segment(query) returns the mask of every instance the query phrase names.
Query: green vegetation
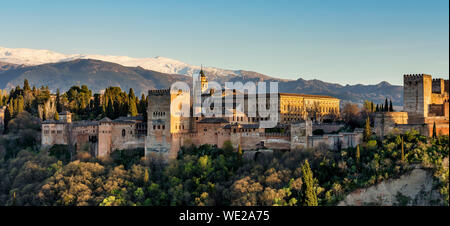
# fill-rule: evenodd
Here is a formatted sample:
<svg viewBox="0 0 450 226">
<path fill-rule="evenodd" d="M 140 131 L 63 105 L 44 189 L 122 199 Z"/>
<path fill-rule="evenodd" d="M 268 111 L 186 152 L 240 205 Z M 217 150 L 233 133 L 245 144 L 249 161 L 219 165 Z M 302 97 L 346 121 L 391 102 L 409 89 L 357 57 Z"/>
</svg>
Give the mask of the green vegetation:
<svg viewBox="0 0 450 226">
<path fill-rule="evenodd" d="M 214 205 L 229 206 L 244 205 L 251 206 L 260 205 L 293 206 L 335 205 L 349 193 L 356 189 L 370 186 L 387 179 L 397 178 L 418 166 L 432 170 L 436 188 L 442 195 L 443 205 L 449 205 L 449 169 L 444 167 L 444 160 L 449 154 L 449 136 L 424 137 L 414 130 L 404 134 L 396 133 L 380 138 L 373 135 L 367 136 L 362 144 L 354 148 L 331 151 L 324 149 L 313 149 L 295 150 L 270 154 L 261 153 L 254 158 L 245 159 L 246 154 L 240 147 L 234 148 L 230 141 L 225 142 L 222 149 L 207 145 L 183 147 L 175 160 L 166 163 L 155 158 L 148 161 L 142 158 L 144 153 L 142 149 L 130 150 L 117 150 L 106 158 L 94 158 L 84 151 L 75 152 L 76 148 L 66 145 L 55 145 L 47 150 L 40 148 L 40 120 L 36 114 L 24 110 L 13 114 L 8 123 L 8 133 L 0 137 L 0 205 L 93 205 L 97 206 L 124 205 L 178 205 L 203 206 Z M 104 95 L 92 97 L 87 87 L 72 87 L 69 92 L 61 95 L 61 108 L 71 108 L 78 118 L 98 117 L 97 113 L 117 117 L 135 112 L 129 107 L 133 99 L 139 113 L 144 109 L 146 99 L 143 95 L 139 104 L 131 89 L 128 94 L 115 87 L 108 88 Z M 347 105 L 343 116 L 358 125 L 365 123 L 370 124 L 369 116 L 356 110 L 353 105 Z M 22 109 L 20 95 L 14 95 L 20 87 L 3 99 L 13 103 L 11 109 Z M 47 92 L 33 88 L 24 88 L 23 93 L 37 93 L 30 103 L 38 101 Z M 411 202 L 405 197 L 398 195 L 398 204 L 403 206 Z M 24 109 L 27 109 L 27 99 L 24 95 Z M 354 113 L 358 116 L 357 120 L 351 117 Z M 86 111 L 83 107 L 86 107 L 92 111 Z"/>
<path fill-rule="evenodd" d="M 47 150 L 40 150 L 37 142 L 39 135 L 39 120 L 24 111 L 15 119 L 11 121 L 9 134 L 0 138 L 0 205 L 187 205 L 197 206 L 220 205 L 298 205 L 302 206 L 327 205 L 336 205 L 347 194 L 358 188 L 368 187 L 387 179 L 399 177 L 419 165 L 432 171 L 436 182 L 436 189 L 443 195 L 444 205 L 448 205 L 448 170 L 443 167 L 443 159 L 449 155 L 448 136 L 439 136 L 435 138 L 427 138 L 414 131 L 404 134 L 390 135 L 381 140 L 369 140 L 356 148 L 344 149 L 339 152 L 309 149 L 258 155 L 256 159 L 244 159 L 238 148 L 234 150 L 231 142 L 226 142 L 222 149 L 206 145 L 185 147 L 181 149 L 177 158 L 167 163 L 154 159 L 148 162 L 142 158 L 143 149 L 114 151 L 110 157 L 100 159 L 91 157 L 82 152 L 76 153 L 73 147 L 58 144 Z M 410 202 L 404 197 L 399 195 L 398 204 L 403 205 Z"/>
<path fill-rule="evenodd" d="M 136 97 L 133 89 L 130 89 L 128 94 L 120 89 L 120 87 L 110 87 L 106 89 L 104 94 L 93 94 L 86 85 L 78 86 L 73 86 L 66 92 L 61 95 L 58 88 L 55 95 L 51 94 L 47 86 L 36 90 L 36 87 L 30 88 L 27 80 L 25 78 L 23 90 L 19 85 L 8 93 L 0 92 L 0 106 L 6 106 L 5 117 L 5 128 L 4 133 L 8 133 L 10 121 L 17 117 L 22 112 L 27 112 L 34 116 L 44 120 L 50 119 L 59 120 L 59 113 L 66 110 L 72 113 L 72 118 L 74 121 L 79 120 L 86 120 L 99 119 L 106 116 L 112 119 L 115 119 L 121 116 L 136 116 L 141 113 L 145 118 L 148 98 L 143 94 L 140 99 Z M 47 110 L 48 106 L 55 106 L 51 109 L 52 114 Z M 52 100 L 50 104 L 47 103 Z"/>
</svg>

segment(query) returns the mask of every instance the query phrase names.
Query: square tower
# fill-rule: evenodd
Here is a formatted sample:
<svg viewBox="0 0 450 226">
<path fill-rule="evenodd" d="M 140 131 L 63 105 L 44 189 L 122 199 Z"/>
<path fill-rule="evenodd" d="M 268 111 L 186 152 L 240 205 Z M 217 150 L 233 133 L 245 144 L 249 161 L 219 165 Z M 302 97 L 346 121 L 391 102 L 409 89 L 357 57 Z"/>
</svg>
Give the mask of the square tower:
<svg viewBox="0 0 450 226">
<path fill-rule="evenodd" d="M 408 112 L 409 116 L 413 123 L 423 123 L 424 118 L 428 116 L 429 104 L 431 104 L 432 88 L 432 79 L 431 75 L 423 74 L 414 74 L 412 75 L 404 75 L 404 111 Z"/>
<path fill-rule="evenodd" d="M 146 157 L 152 154 L 160 154 L 164 156 L 168 155 L 171 148 L 171 120 L 170 111 L 171 97 L 169 88 L 162 90 L 150 90 L 148 94 L 147 122 L 147 135 L 145 141 L 145 153 Z"/>
</svg>

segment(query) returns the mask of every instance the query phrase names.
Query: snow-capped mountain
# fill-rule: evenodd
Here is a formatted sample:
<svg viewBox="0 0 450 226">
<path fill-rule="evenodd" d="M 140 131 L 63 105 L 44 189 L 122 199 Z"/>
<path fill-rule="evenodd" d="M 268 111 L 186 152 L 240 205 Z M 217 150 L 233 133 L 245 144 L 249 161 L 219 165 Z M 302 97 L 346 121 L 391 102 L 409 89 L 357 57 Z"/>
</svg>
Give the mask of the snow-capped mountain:
<svg viewBox="0 0 450 226">
<path fill-rule="evenodd" d="M 178 74 L 190 76 L 198 73 L 201 67 L 199 66 L 190 65 L 186 63 L 172 59 L 163 57 L 143 58 L 134 58 L 126 56 L 95 55 L 75 54 L 63 54 L 47 50 L 41 50 L 21 48 L 6 48 L 0 46 L 0 62 L 3 62 L 22 65 L 38 65 L 48 63 L 54 63 L 71 61 L 77 59 L 92 59 L 105 61 L 119 64 L 124 66 L 135 67 L 142 67 L 142 68 L 168 74 Z M 238 70 L 229 70 L 210 67 L 205 67 L 204 70 L 209 76 L 220 77 L 232 75 L 233 76 L 240 76 L 241 72 Z"/>
<path fill-rule="evenodd" d="M 96 93 L 110 86 L 117 86 L 125 90 L 132 88 L 138 93 L 146 93 L 150 89 L 166 89 L 176 81 L 192 82 L 192 80 L 188 77 L 198 73 L 200 66 L 194 66 L 175 60 L 163 57 L 147 58 L 134 58 L 123 56 L 88 55 L 76 54 L 67 55 L 46 50 L 0 48 L 0 89 L 10 90 L 18 85 L 22 85 L 24 80 L 28 79 L 30 84 L 37 87 L 48 86 L 53 92 L 58 88 L 63 91 L 74 85 L 86 85 Z M 402 86 L 394 86 L 384 82 L 376 85 L 363 85 L 343 86 L 339 84 L 329 83 L 318 80 L 305 80 L 301 78 L 293 80 L 275 78 L 255 72 L 240 70 L 227 70 L 209 67 L 204 69 L 209 81 L 215 81 L 221 84 L 225 82 L 235 82 L 239 81 L 244 83 L 250 81 L 256 82 L 261 81 L 278 82 L 280 92 L 313 94 L 334 96 L 345 101 L 360 103 L 364 100 L 369 100 L 380 104 L 387 98 L 393 100 L 395 105 L 402 105 Z"/>
</svg>

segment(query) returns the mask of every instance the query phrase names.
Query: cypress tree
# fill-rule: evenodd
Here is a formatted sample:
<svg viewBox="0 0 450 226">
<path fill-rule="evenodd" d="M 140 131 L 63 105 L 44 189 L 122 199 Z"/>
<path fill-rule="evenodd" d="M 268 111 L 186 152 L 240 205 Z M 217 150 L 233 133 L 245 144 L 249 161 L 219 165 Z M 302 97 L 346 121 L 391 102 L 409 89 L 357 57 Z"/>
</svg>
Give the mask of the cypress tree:
<svg viewBox="0 0 450 226">
<path fill-rule="evenodd" d="M 305 183 L 304 200 L 304 205 L 307 206 L 318 206 L 318 201 L 316 191 L 314 187 L 314 181 L 313 174 L 310 167 L 308 160 L 305 160 L 304 165 L 303 163 L 302 168 L 303 182 Z"/>
<path fill-rule="evenodd" d="M 24 111 L 24 101 L 23 96 L 19 96 L 17 99 L 16 107 L 16 111 L 17 113 L 15 114 L 18 114 Z"/>
<path fill-rule="evenodd" d="M 46 110 L 45 105 L 43 106 L 42 121 L 43 121 L 47 120 L 46 115 L 47 115 L 47 111 Z"/>
<path fill-rule="evenodd" d="M 135 97 L 135 94 L 133 89 L 131 87 L 129 90 L 129 94 L 128 95 L 129 99 L 133 99 L 134 101 Z"/>
<path fill-rule="evenodd" d="M 374 111 L 378 112 L 379 110 L 379 105 L 377 103 L 376 108 L 376 110 Z"/>
<path fill-rule="evenodd" d="M 17 109 L 18 103 L 18 99 L 16 98 L 14 99 L 13 100 L 12 98 L 11 103 L 13 107 L 12 110 L 13 108 L 13 117 L 16 117 L 18 113 L 18 107 Z"/>
<path fill-rule="evenodd" d="M 149 179 L 149 169 L 146 169 L 144 175 L 144 181 L 143 179 L 144 185 L 148 185 Z"/>
<path fill-rule="evenodd" d="M 388 101 L 386 97 L 385 101 L 384 110 L 386 113 L 389 109 L 388 108 Z"/>
<path fill-rule="evenodd" d="M 402 135 L 401 146 L 401 161 L 404 162 L 405 161 L 404 146 L 404 139 Z"/>
<path fill-rule="evenodd" d="M 356 161 L 358 165 L 360 161 L 360 148 L 358 143 L 356 151 Z"/>
<path fill-rule="evenodd" d="M 134 98 L 130 98 L 128 102 L 128 114 L 130 114 L 132 116 L 136 116 L 138 112 L 137 109 L 136 105 L 135 100 Z"/>
<path fill-rule="evenodd" d="M 434 121 L 433 125 L 432 138 L 436 138 L 437 136 L 436 128 L 436 124 Z"/>
<path fill-rule="evenodd" d="M 140 113 L 144 113 L 146 111 L 146 107 L 147 107 L 145 94 L 142 94 L 141 97 L 141 99 L 139 103 L 140 107 L 139 105 L 139 111 Z"/>
<path fill-rule="evenodd" d="M 62 107 L 60 101 L 60 92 L 59 87 L 56 92 L 56 110 L 57 112 L 61 112 L 62 111 Z"/>
<path fill-rule="evenodd" d="M 8 104 L 5 110 L 4 123 L 4 133 L 7 133 L 7 127 L 9 122 L 13 117 L 13 111 L 11 103 L 9 106 Z"/>
<path fill-rule="evenodd" d="M 31 89 L 29 85 L 29 83 L 27 79 L 25 79 L 24 82 L 23 90 L 26 91 L 32 90 Z"/>
<path fill-rule="evenodd" d="M 394 111 L 392 102 L 390 99 L 389 107 L 389 111 L 392 112 Z"/>
<path fill-rule="evenodd" d="M 367 116 L 366 121 L 364 131 L 363 137 L 365 142 L 369 141 L 372 134 L 371 129 L 369 116 L 368 118 Z"/>
<path fill-rule="evenodd" d="M 112 100 L 109 100 L 107 103 L 106 112 L 106 116 L 109 118 L 114 118 L 114 108 Z"/>
</svg>

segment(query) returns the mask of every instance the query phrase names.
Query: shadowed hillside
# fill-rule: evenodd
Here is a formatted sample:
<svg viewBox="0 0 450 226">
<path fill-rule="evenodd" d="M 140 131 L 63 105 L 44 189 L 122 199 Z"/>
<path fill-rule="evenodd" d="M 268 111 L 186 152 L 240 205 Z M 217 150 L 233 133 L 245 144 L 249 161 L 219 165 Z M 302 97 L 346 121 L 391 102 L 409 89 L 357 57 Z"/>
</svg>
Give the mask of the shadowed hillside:
<svg viewBox="0 0 450 226">
<path fill-rule="evenodd" d="M 172 83 L 176 81 L 184 81 L 191 85 L 192 80 L 189 76 L 174 74 L 167 74 L 145 69 L 141 67 L 127 67 L 117 64 L 98 60 L 86 59 L 79 59 L 73 61 L 38 65 L 25 67 L 26 66 L 6 63 L 0 63 L 0 89 L 9 89 L 22 84 L 24 79 L 28 79 L 31 86 L 41 87 L 42 86 L 48 86 L 53 93 L 58 88 L 63 91 L 68 90 L 71 86 L 85 84 L 95 92 L 99 92 L 110 86 L 120 86 L 124 91 L 133 88 L 138 94 L 145 93 L 150 89 L 156 89 L 169 88 Z M 378 103 L 384 103 L 385 98 L 392 99 L 394 105 L 402 105 L 403 97 L 402 86 L 397 86 L 384 82 L 374 85 L 348 85 L 344 86 L 339 84 L 325 82 L 318 80 L 305 80 L 301 78 L 294 80 L 281 79 L 275 78 L 255 72 L 241 70 L 227 76 L 218 76 L 214 74 L 207 74 L 209 81 L 213 80 L 223 84 L 226 82 L 235 82 L 239 81 L 244 82 L 250 81 L 257 82 L 261 81 L 272 82 L 279 82 L 279 91 L 282 92 L 327 95 L 334 96 L 343 100 L 352 102 L 361 103 L 365 100 L 369 100 Z"/>
</svg>

